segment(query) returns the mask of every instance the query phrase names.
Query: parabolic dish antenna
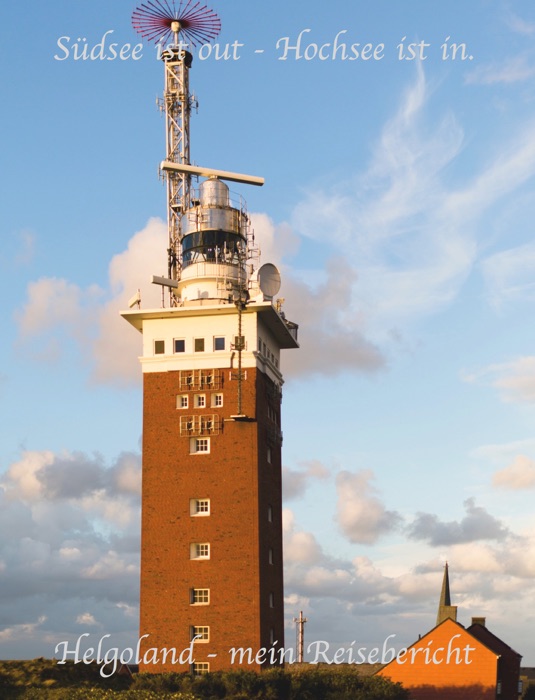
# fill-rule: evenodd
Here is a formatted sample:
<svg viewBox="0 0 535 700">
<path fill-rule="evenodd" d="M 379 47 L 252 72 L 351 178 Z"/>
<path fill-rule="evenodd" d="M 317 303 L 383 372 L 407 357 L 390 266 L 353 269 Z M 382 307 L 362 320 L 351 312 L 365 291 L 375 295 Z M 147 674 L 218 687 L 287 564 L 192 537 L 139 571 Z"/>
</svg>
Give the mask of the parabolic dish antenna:
<svg viewBox="0 0 535 700">
<path fill-rule="evenodd" d="M 275 296 L 279 292 L 281 285 L 281 276 L 278 268 L 273 264 L 267 263 L 262 265 L 258 271 L 258 282 L 261 290 L 264 295 L 271 298 Z"/>
</svg>

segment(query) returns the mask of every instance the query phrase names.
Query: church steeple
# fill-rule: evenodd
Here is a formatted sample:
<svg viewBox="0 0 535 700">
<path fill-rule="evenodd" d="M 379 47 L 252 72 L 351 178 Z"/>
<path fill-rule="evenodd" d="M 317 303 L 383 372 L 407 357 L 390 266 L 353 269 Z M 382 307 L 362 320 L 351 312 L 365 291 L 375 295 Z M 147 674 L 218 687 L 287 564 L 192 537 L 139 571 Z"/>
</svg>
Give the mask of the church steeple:
<svg viewBox="0 0 535 700">
<path fill-rule="evenodd" d="M 457 606 L 452 606 L 451 602 L 448 565 L 446 561 L 444 569 L 444 574 L 437 616 L 437 626 L 447 619 L 457 620 Z"/>
</svg>

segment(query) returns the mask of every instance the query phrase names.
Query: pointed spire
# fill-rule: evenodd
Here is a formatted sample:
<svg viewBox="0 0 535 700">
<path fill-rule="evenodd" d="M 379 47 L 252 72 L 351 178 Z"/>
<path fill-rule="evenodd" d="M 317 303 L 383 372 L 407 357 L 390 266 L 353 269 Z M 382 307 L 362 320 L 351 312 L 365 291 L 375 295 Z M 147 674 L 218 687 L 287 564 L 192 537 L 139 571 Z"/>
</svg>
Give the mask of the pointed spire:
<svg viewBox="0 0 535 700">
<path fill-rule="evenodd" d="M 444 574 L 437 616 L 437 626 L 447 619 L 457 620 L 457 606 L 451 606 L 451 600 L 449 578 L 449 574 L 448 563 L 446 562 L 444 569 Z"/>
<path fill-rule="evenodd" d="M 450 588 L 449 581 L 449 575 L 448 564 L 446 561 L 444 569 L 444 574 L 441 593 L 440 599 L 439 606 L 451 606 Z"/>
</svg>

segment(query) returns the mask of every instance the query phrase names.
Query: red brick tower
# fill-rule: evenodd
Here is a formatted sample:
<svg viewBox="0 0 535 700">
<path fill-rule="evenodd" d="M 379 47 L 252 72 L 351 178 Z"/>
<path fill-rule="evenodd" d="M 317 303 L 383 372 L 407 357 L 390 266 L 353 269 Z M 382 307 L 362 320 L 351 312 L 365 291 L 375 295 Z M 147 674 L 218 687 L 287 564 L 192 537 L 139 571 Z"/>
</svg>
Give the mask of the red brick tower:
<svg viewBox="0 0 535 700">
<path fill-rule="evenodd" d="M 140 636 L 147 635 L 142 646 L 143 672 L 218 670 L 238 666 L 257 668 L 277 662 L 284 644 L 281 469 L 281 392 L 280 349 L 297 347 L 297 326 L 286 320 L 274 298 L 280 288 L 280 274 L 272 264 L 257 267 L 249 220 L 243 202 L 234 201 L 224 180 L 261 184 L 259 179 L 192 166 L 189 161 L 189 69 L 193 58 L 179 41 L 180 20 L 172 28 L 175 40 L 163 54 L 166 78 L 163 104 L 167 118 L 167 160 L 161 165 L 168 181 L 169 278 L 154 278 L 155 282 L 169 288 L 170 300 L 168 308 L 126 311 L 121 315 L 143 334 L 142 366 L 144 382 L 141 585 Z M 192 186 L 191 175 L 204 177 L 197 192 Z"/>
</svg>

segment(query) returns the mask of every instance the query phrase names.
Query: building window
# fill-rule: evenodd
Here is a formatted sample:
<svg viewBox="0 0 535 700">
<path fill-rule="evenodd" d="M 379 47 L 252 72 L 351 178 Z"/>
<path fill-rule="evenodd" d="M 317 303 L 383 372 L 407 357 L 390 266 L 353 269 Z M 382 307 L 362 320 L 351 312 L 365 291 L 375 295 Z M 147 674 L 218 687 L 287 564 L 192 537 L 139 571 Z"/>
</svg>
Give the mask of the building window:
<svg viewBox="0 0 535 700">
<path fill-rule="evenodd" d="M 206 406 L 206 395 L 202 394 L 198 394 L 194 396 L 194 407 L 197 408 L 205 408 Z"/>
<path fill-rule="evenodd" d="M 206 454 L 210 453 L 210 438 L 190 438 L 190 454 Z"/>
<path fill-rule="evenodd" d="M 185 340 L 183 339 L 174 339 L 174 352 L 177 353 L 184 353 L 185 351 Z"/>
<path fill-rule="evenodd" d="M 207 662 L 194 662 L 192 666 L 193 675 L 197 676 L 209 673 L 210 669 L 210 664 Z"/>
<path fill-rule="evenodd" d="M 210 515 L 210 499 L 203 498 L 205 499 L 190 499 L 190 516 L 206 516 Z"/>
<path fill-rule="evenodd" d="M 275 637 L 274 630 L 272 627 L 270 630 L 270 643 L 272 646 L 275 642 Z"/>
<path fill-rule="evenodd" d="M 189 402 L 188 395 L 177 395 L 176 400 L 176 405 L 177 409 L 187 409 L 189 404 Z"/>
<path fill-rule="evenodd" d="M 154 354 L 158 355 L 159 354 L 165 354 L 165 341 L 163 340 L 155 340 L 154 343 Z"/>
<path fill-rule="evenodd" d="M 194 339 L 194 348 L 195 352 L 204 352 L 205 350 L 205 339 L 203 338 L 198 338 Z"/>
<path fill-rule="evenodd" d="M 209 642 L 209 626 L 191 626 L 191 639 L 195 641 L 195 643 L 200 643 Z"/>
<path fill-rule="evenodd" d="M 201 559 L 210 559 L 210 543 L 192 543 L 190 546 L 190 559 L 198 560 Z"/>
<path fill-rule="evenodd" d="M 496 693 L 498 696 L 502 694 L 502 684 L 501 680 L 498 680 L 496 688 Z"/>
<path fill-rule="evenodd" d="M 225 349 L 225 337 L 214 337 L 214 351 L 224 351 Z"/>
<path fill-rule="evenodd" d="M 211 407 L 214 408 L 222 407 L 223 405 L 223 396 L 222 392 L 217 394 L 212 394 L 211 397 Z"/>
<path fill-rule="evenodd" d="M 210 589 L 205 588 L 203 589 L 191 589 L 191 605 L 209 605 L 210 601 Z"/>
<path fill-rule="evenodd" d="M 268 554 L 268 560 L 270 565 L 273 565 L 273 549 L 270 548 Z"/>
<path fill-rule="evenodd" d="M 269 604 L 270 608 L 274 608 L 274 595 L 275 594 L 271 593 L 269 595 Z"/>
<path fill-rule="evenodd" d="M 273 509 L 271 505 L 269 505 L 268 508 L 268 522 L 273 522 Z"/>
<path fill-rule="evenodd" d="M 267 450 L 267 462 L 271 464 L 272 462 L 272 452 L 271 447 L 268 447 Z"/>
</svg>

